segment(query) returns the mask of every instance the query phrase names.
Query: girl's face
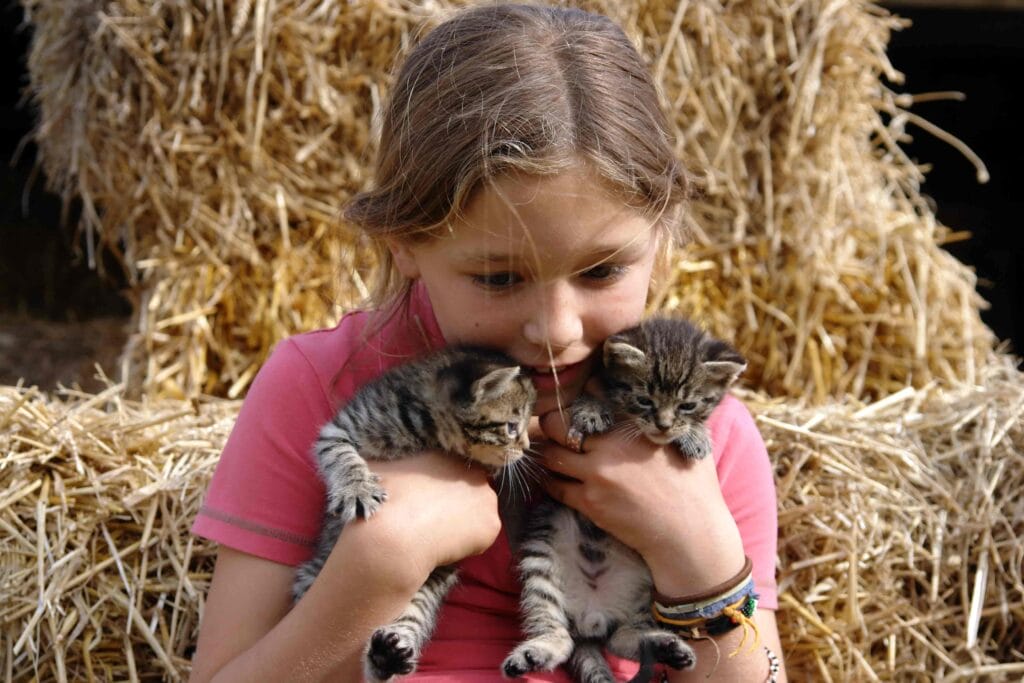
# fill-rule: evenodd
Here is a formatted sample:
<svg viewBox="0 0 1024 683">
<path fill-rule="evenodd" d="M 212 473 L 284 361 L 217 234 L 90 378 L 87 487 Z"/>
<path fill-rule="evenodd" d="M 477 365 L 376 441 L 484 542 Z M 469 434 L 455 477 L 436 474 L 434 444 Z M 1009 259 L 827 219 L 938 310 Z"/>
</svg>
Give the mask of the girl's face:
<svg viewBox="0 0 1024 683">
<path fill-rule="evenodd" d="M 639 322 L 643 312 L 658 248 L 658 232 L 650 220 L 603 192 L 596 177 L 582 168 L 547 177 L 509 175 L 478 191 L 448 235 L 423 242 L 394 241 L 391 246 L 397 266 L 405 277 L 421 279 L 428 291 L 439 326 L 447 342 L 476 344 L 502 350 L 519 362 L 530 375 L 538 392 L 537 415 L 567 405 L 580 393 L 605 338 Z"/>
</svg>

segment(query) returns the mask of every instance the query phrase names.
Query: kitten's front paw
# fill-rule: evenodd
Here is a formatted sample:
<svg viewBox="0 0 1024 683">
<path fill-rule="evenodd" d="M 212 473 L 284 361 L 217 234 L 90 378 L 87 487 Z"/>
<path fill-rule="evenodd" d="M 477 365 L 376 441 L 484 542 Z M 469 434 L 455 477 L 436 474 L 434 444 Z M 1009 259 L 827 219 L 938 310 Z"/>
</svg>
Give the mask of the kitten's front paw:
<svg viewBox="0 0 1024 683">
<path fill-rule="evenodd" d="M 558 653 L 554 647 L 534 639 L 518 645 L 502 664 L 502 673 L 507 678 L 517 678 L 534 671 L 550 671 L 565 661 L 567 654 Z"/>
<path fill-rule="evenodd" d="M 706 433 L 699 431 L 691 431 L 673 440 L 673 443 L 684 457 L 699 460 L 704 458 L 711 454 L 712 450 L 711 443 Z"/>
<path fill-rule="evenodd" d="M 570 426 L 584 436 L 592 434 L 604 433 L 614 424 L 612 413 L 599 400 L 587 395 L 582 395 L 572 404 Z"/>
<path fill-rule="evenodd" d="M 381 627 L 375 631 L 371 637 L 364 659 L 364 675 L 368 681 L 386 681 L 397 675 L 405 675 L 410 673 L 416 668 L 418 653 L 416 646 L 406 634 L 388 627 Z"/>
<path fill-rule="evenodd" d="M 328 492 L 328 509 L 340 517 L 342 522 L 346 525 L 357 517 L 370 518 L 387 498 L 386 490 L 379 484 L 379 477 L 368 470 L 363 474 L 351 477 Z"/>
<path fill-rule="evenodd" d="M 695 654 L 691 647 L 677 635 L 669 633 L 664 634 L 651 639 L 652 651 L 655 661 L 669 666 L 677 670 L 691 669 L 695 666 L 696 660 Z"/>
</svg>

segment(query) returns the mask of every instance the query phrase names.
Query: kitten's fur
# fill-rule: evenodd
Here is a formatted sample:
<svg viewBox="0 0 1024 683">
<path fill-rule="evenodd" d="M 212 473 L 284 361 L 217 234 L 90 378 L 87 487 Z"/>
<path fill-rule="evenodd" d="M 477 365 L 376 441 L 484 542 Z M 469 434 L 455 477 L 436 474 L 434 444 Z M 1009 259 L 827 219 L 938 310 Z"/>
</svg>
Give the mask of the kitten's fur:
<svg viewBox="0 0 1024 683">
<path fill-rule="evenodd" d="M 327 493 L 326 516 L 313 558 L 298 568 L 292 591 L 298 601 L 321 571 L 345 524 L 358 517 L 371 518 L 387 495 L 365 460 L 395 460 L 428 450 L 439 449 L 474 460 L 495 471 L 518 462 L 528 444 L 528 425 L 536 395 L 531 381 L 510 358 L 498 352 L 470 347 L 452 347 L 393 369 L 361 388 L 321 431 L 313 450 Z M 432 632 L 441 602 L 457 578 L 454 566 L 436 568 L 397 620 L 374 631 L 364 656 L 364 677 L 373 682 L 414 671 L 422 647 Z"/>
<path fill-rule="evenodd" d="M 521 603 L 527 640 L 515 648 L 502 665 L 505 677 L 518 677 L 530 671 L 551 670 L 567 661 L 574 678 L 582 683 L 603 683 L 615 681 L 603 657 L 602 647 L 621 657 L 641 661 L 642 668 L 633 681 L 649 681 L 656 661 L 680 670 L 695 665 L 694 652 L 678 635 L 658 627 L 650 614 L 652 577 L 638 553 L 610 536 L 576 511 L 547 498 L 532 511 L 519 550 L 519 569 L 523 583 Z M 661 444 L 673 444 L 684 458 L 702 459 L 712 452 L 705 421 L 745 365 L 744 359 L 726 343 L 710 337 L 684 319 L 656 318 L 609 338 L 604 344 L 602 365 L 598 370 L 605 392 L 604 400 L 584 394 L 570 406 L 571 426 L 584 435 L 606 431 L 617 418 L 625 423 L 621 428 Z"/>
</svg>

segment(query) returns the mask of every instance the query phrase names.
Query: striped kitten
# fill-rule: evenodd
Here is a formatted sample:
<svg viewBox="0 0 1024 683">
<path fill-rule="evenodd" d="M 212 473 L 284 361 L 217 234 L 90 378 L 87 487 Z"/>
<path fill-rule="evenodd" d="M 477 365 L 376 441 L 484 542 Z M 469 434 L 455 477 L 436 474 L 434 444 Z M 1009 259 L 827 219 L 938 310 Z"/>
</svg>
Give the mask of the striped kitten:
<svg viewBox="0 0 1024 683">
<path fill-rule="evenodd" d="M 641 669 L 632 682 L 650 681 L 655 661 L 677 669 L 693 668 L 695 653 L 679 636 L 656 625 L 651 614 L 652 576 L 639 555 L 574 510 L 547 499 L 532 510 L 519 549 L 519 569 L 523 584 L 521 603 L 527 639 L 513 650 L 502 665 L 505 677 L 517 677 L 531 671 L 552 670 L 566 661 L 575 679 L 583 683 L 602 683 L 615 681 L 602 653 L 602 648 L 624 658 L 641 661 Z M 656 318 L 609 338 L 604 344 L 602 366 L 597 370 L 605 391 L 604 399 L 582 394 L 569 408 L 572 428 L 584 435 L 607 431 L 618 418 L 622 428 L 660 444 L 673 444 L 684 458 L 700 459 L 712 452 L 705 421 L 745 366 L 745 361 L 729 344 L 710 337 L 684 319 Z"/>
<path fill-rule="evenodd" d="M 292 591 L 297 601 L 306 592 L 322 568 L 345 524 L 359 517 L 370 518 L 386 499 L 386 492 L 368 466 L 366 460 L 394 460 L 436 448 L 474 460 L 497 472 L 501 468 L 514 466 L 529 443 L 527 429 L 536 393 L 531 381 L 509 357 L 495 351 L 466 347 L 451 347 L 393 369 L 361 388 L 321 431 L 313 450 L 328 492 L 325 519 L 313 558 L 298 568 Z M 437 567 L 397 620 L 374 631 L 364 655 L 364 677 L 373 682 L 414 671 L 422 647 L 432 632 L 439 607 L 457 578 L 454 566 Z"/>
</svg>

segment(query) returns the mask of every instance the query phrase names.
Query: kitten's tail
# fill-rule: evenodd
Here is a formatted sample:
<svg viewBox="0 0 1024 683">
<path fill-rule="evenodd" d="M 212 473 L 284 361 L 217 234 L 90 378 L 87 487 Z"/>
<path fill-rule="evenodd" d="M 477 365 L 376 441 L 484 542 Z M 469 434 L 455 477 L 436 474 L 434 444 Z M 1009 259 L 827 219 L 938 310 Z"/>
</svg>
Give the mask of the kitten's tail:
<svg viewBox="0 0 1024 683">
<path fill-rule="evenodd" d="M 640 645 L 640 668 L 637 674 L 633 678 L 629 679 L 628 683 L 650 683 L 655 673 L 655 668 L 654 645 L 649 639 L 642 639 Z"/>
<path fill-rule="evenodd" d="M 574 680 L 583 683 L 595 683 L 615 679 L 604 657 L 600 644 L 593 641 L 577 641 L 568 663 L 568 667 Z"/>
</svg>

